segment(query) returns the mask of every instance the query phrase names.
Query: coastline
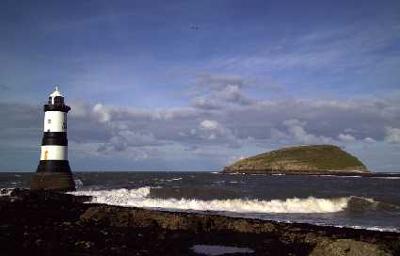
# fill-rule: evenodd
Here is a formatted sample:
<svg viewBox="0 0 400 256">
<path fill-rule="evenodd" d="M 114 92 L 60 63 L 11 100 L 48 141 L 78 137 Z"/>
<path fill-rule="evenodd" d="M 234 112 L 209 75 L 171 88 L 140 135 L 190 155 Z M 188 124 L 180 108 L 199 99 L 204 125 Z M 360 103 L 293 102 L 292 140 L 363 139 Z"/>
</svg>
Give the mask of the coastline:
<svg viewBox="0 0 400 256">
<path fill-rule="evenodd" d="M 192 248 L 197 245 L 208 245 L 231 246 L 239 248 L 250 248 L 254 255 L 336 255 L 339 251 L 346 255 L 357 255 L 360 251 L 365 255 L 395 255 L 400 253 L 400 233 L 386 232 L 326 226 L 318 226 L 310 224 L 289 223 L 222 216 L 213 214 L 162 211 L 158 210 L 84 203 L 89 197 L 50 192 L 37 192 L 15 189 L 9 195 L 0 197 L 0 248 L 4 255 L 32 254 L 51 255 L 197 255 Z"/>
<path fill-rule="evenodd" d="M 281 171 L 259 170 L 251 170 L 229 171 L 225 171 L 223 170 L 217 173 L 219 174 L 236 175 L 240 174 L 247 175 L 263 175 L 270 176 L 268 175 L 275 176 L 279 175 L 296 176 L 324 176 L 353 177 L 351 176 L 378 178 L 392 177 L 397 178 L 395 177 L 400 177 L 400 172 L 391 173 L 383 172 L 369 172 L 355 171 L 351 172 L 347 171 L 338 171 L 334 170 L 330 171 L 298 171 L 294 170 L 288 171 Z"/>
</svg>

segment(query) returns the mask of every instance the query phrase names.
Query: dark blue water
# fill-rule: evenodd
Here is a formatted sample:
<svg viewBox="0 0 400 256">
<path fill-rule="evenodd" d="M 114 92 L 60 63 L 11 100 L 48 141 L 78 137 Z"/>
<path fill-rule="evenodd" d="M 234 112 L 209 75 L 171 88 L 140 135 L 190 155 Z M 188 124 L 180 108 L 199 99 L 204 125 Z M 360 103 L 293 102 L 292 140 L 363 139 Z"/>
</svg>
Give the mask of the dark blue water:
<svg viewBox="0 0 400 256">
<path fill-rule="evenodd" d="M 95 202 L 117 205 L 132 206 L 177 211 L 197 211 L 234 216 L 296 222 L 304 222 L 322 225 L 330 225 L 393 231 L 400 232 L 400 176 L 384 177 L 370 177 L 296 176 L 232 175 L 224 174 L 196 172 L 88 172 L 75 174 L 78 191 L 74 194 L 92 195 Z M 16 173 L 0 173 L 0 187 L 27 187 L 32 174 Z"/>
</svg>

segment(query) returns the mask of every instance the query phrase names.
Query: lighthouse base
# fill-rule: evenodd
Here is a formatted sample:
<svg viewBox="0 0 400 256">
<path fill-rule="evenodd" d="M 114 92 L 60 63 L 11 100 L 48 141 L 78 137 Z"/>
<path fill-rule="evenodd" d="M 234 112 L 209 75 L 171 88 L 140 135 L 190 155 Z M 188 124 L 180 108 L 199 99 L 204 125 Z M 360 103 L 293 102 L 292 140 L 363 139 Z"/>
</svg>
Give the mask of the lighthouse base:
<svg viewBox="0 0 400 256">
<path fill-rule="evenodd" d="M 62 172 L 38 172 L 32 177 L 31 188 L 33 190 L 37 190 L 60 191 L 75 191 L 75 185 L 72 174 L 67 172 L 68 173 Z"/>
<path fill-rule="evenodd" d="M 68 160 L 41 160 L 38 165 L 36 173 L 33 177 L 31 184 L 31 189 L 34 190 L 64 191 L 75 191 L 75 185 L 72 174 L 69 164 Z"/>
</svg>

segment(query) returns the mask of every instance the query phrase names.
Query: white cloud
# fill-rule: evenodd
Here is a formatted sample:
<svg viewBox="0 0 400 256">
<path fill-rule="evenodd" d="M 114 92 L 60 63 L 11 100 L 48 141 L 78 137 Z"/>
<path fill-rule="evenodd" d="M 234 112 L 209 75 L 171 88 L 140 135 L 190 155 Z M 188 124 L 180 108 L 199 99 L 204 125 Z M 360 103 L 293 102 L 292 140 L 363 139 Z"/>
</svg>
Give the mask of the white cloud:
<svg viewBox="0 0 400 256">
<path fill-rule="evenodd" d="M 97 116 L 99 121 L 103 123 L 110 121 L 111 116 L 110 115 L 109 110 L 102 105 L 103 104 L 98 103 L 93 107 L 93 111 L 96 115 Z"/>
<path fill-rule="evenodd" d="M 333 139 L 323 136 L 319 136 L 306 132 L 305 128 L 306 122 L 303 122 L 296 119 L 289 119 L 291 120 L 286 120 L 282 123 L 287 127 L 289 133 L 293 138 L 296 142 L 306 144 L 320 144 L 331 143 Z"/>
<path fill-rule="evenodd" d="M 344 142 L 353 142 L 357 139 L 355 137 L 350 134 L 342 134 L 342 133 L 338 135 L 338 139 Z"/>
<path fill-rule="evenodd" d="M 400 143 L 400 128 L 386 127 L 386 132 L 385 141 L 389 142 L 390 143 L 396 143 L 394 144 Z"/>
<path fill-rule="evenodd" d="M 372 138 L 368 137 L 366 137 L 365 139 L 364 137 L 364 142 L 369 143 L 374 143 L 377 141 Z"/>
<path fill-rule="evenodd" d="M 213 120 L 206 120 L 208 119 L 204 120 L 200 123 L 200 127 L 203 129 L 210 130 L 214 130 L 218 129 L 219 125 L 219 123 L 217 121 Z"/>
</svg>

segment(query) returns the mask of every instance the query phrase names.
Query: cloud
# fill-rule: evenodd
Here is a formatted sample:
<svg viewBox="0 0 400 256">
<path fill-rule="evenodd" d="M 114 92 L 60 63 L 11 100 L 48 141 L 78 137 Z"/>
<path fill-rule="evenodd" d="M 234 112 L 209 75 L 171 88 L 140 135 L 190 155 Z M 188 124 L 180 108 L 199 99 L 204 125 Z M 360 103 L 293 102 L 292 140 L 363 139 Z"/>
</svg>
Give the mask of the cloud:
<svg viewBox="0 0 400 256">
<path fill-rule="evenodd" d="M 357 139 L 355 137 L 350 134 L 344 134 L 342 133 L 338 135 L 338 139 L 341 141 L 346 142 L 353 142 Z M 370 137 L 369 139 L 371 139 Z"/>
<path fill-rule="evenodd" d="M 189 161 L 185 166 L 192 164 L 200 168 L 202 163 L 208 162 L 209 166 L 220 167 L 238 156 L 255 154 L 286 145 L 301 144 L 323 144 L 330 143 L 344 145 L 348 148 L 368 146 L 366 150 L 375 150 L 378 143 L 399 143 L 399 134 L 400 120 L 400 102 L 398 93 L 391 96 L 377 98 L 342 100 L 317 100 L 295 99 L 261 100 L 251 99 L 252 104 L 230 104 L 226 97 L 218 96 L 224 103 L 217 109 L 199 108 L 195 106 L 184 106 L 175 108 L 155 109 L 143 109 L 132 107 L 120 107 L 98 103 L 73 102 L 69 117 L 69 136 L 71 156 L 80 159 L 84 156 L 121 162 L 130 160 L 143 166 L 149 166 L 152 161 L 160 166 L 178 166 L 179 161 Z M 42 134 L 43 113 L 40 106 L 21 104 L 0 103 L 0 113 L 2 117 L 0 123 L 2 144 L 0 149 L 3 153 L 12 149 L 22 148 L 36 159 Z M 385 166 L 393 166 L 397 160 L 388 153 Z M 231 89 L 236 93 L 238 88 Z"/>
<path fill-rule="evenodd" d="M 364 142 L 369 143 L 374 143 L 377 141 L 369 137 L 366 138 L 364 138 Z"/>
<path fill-rule="evenodd" d="M 12 89 L 10 87 L 4 84 L 1 84 L 0 82 L 0 91 L 6 91 Z"/>
<path fill-rule="evenodd" d="M 217 121 L 211 120 L 204 120 L 200 123 L 200 127 L 203 129 L 210 130 L 217 130 L 219 126 L 219 123 Z"/>
<path fill-rule="evenodd" d="M 244 80 L 244 79 L 239 76 L 227 75 L 215 75 L 207 73 L 208 74 L 202 74 L 198 75 L 196 80 L 196 85 L 200 87 L 201 88 L 206 89 L 210 88 L 213 90 L 219 90 L 223 89 L 228 85 L 233 85 L 237 86 L 241 88 L 248 84 L 249 81 Z"/>
<path fill-rule="evenodd" d="M 365 24 L 356 23 L 337 29 L 324 31 L 320 31 L 309 34 L 299 39 L 299 43 L 306 55 L 305 58 L 298 58 L 304 61 L 303 65 L 311 64 L 313 68 L 333 67 L 335 71 L 343 71 L 343 69 L 351 67 L 366 71 L 371 64 L 383 61 L 375 56 L 376 52 L 383 50 L 395 42 L 397 37 L 394 27 L 388 26 L 384 26 L 377 24 L 372 24 L 365 29 Z M 369 59 L 364 57 L 369 55 Z M 363 30 L 359 28 L 364 27 Z"/>
<path fill-rule="evenodd" d="M 386 132 L 385 141 L 395 144 L 400 143 L 400 130 L 399 128 L 387 127 L 386 128 Z"/>
<path fill-rule="evenodd" d="M 196 108 L 208 110 L 214 110 L 219 109 L 222 107 L 218 102 L 213 100 L 214 99 L 209 99 L 202 97 L 197 97 L 192 100 L 192 106 Z"/>
<path fill-rule="evenodd" d="M 287 127 L 289 135 L 292 137 L 295 142 L 305 144 L 327 144 L 332 142 L 332 139 L 324 136 L 317 136 L 313 134 L 307 133 L 304 127 L 306 124 L 306 122 L 302 122 L 296 119 L 289 119 L 291 120 L 286 120 L 282 123 Z"/>
<path fill-rule="evenodd" d="M 218 145 L 218 143 L 222 145 L 226 145 L 230 147 L 240 147 L 240 146 L 243 142 L 244 141 L 238 138 L 233 134 L 231 130 L 225 127 L 218 122 L 214 120 L 209 120 L 207 119 L 202 121 L 201 122 L 199 126 L 198 135 L 202 138 L 208 140 L 217 140 L 218 142 L 213 144 Z"/>
<path fill-rule="evenodd" d="M 221 91 L 217 92 L 216 97 L 223 100 L 224 101 L 236 104 L 245 105 L 253 103 L 250 99 L 245 96 L 244 95 L 241 91 L 239 86 L 237 85 L 227 84 Z"/>
<path fill-rule="evenodd" d="M 244 94 L 243 89 L 245 87 L 249 87 L 251 82 L 239 77 L 204 75 L 204 74 L 197 77 L 196 85 L 194 87 L 192 92 L 195 96 L 192 101 L 192 106 L 198 108 L 207 110 L 224 108 L 227 104 L 232 106 L 239 105 L 249 105 L 253 103 L 251 99 Z"/>
<path fill-rule="evenodd" d="M 387 88 L 393 89 L 398 88 L 399 74 L 396 69 L 400 64 L 400 58 L 396 51 L 399 39 L 398 21 L 389 16 L 385 23 L 366 21 L 361 21 L 339 27 L 326 27 L 322 29 L 314 29 L 310 31 L 305 31 L 299 35 L 290 35 L 280 40 L 275 41 L 273 45 L 264 47 L 260 50 L 250 54 L 248 52 L 244 54 L 238 53 L 233 56 L 220 57 L 210 64 L 209 70 L 218 70 L 222 72 L 251 75 L 251 77 L 272 77 L 297 97 L 303 93 L 318 95 L 328 92 L 337 93 L 347 93 L 352 96 L 356 93 L 361 94 L 379 92 Z"/>
<path fill-rule="evenodd" d="M 17 103 L 0 103 L 0 116 L 2 117 L 0 121 L 0 131 L 1 129 L 0 138 L 2 141 L 2 145 L 6 148 L 13 145 L 13 141 L 22 141 L 27 138 L 30 141 L 35 141 L 39 142 L 41 133 L 44 129 L 40 126 L 44 123 L 40 115 L 43 113 L 41 107 L 39 106 Z M 37 136 L 36 138 L 33 136 Z"/>
<path fill-rule="evenodd" d="M 98 103 L 93 107 L 93 111 L 96 116 L 97 116 L 99 121 L 103 123 L 110 121 L 110 113 L 108 109 L 103 106 L 103 105 Z"/>
</svg>

